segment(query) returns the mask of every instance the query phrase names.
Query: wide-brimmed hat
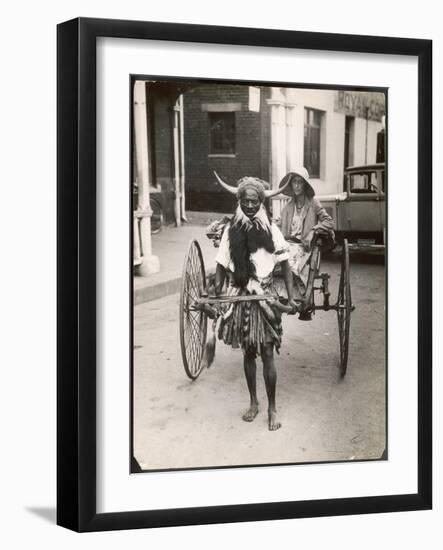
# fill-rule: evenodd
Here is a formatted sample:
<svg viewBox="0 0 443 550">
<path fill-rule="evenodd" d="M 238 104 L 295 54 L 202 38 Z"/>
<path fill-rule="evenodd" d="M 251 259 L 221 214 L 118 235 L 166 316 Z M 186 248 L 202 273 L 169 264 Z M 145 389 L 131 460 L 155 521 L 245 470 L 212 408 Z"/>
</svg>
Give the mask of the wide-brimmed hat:
<svg viewBox="0 0 443 550">
<path fill-rule="evenodd" d="M 292 188 L 290 184 L 293 178 L 298 175 L 303 179 L 305 183 L 304 188 L 304 193 L 308 198 L 312 198 L 315 194 L 315 192 L 309 180 L 309 173 L 305 167 L 300 167 L 284 176 L 279 185 L 279 188 L 282 188 L 282 193 L 288 196 L 292 197 L 294 196 Z"/>
</svg>

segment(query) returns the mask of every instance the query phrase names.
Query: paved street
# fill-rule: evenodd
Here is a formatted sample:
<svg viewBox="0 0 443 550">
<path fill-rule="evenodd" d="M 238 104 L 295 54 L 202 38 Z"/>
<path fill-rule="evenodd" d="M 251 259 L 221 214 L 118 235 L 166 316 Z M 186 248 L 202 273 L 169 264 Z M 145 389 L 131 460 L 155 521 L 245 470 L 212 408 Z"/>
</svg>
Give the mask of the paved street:
<svg viewBox="0 0 443 550">
<path fill-rule="evenodd" d="M 188 379 L 183 368 L 179 342 L 178 309 L 178 293 L 134 307 L 134 454 L 143 469 L 159 469 L 278 463 L 295 463 L 380 458 L 385 448 L 385 378 L 384 267 L 381 262 L 353 256 L 351 264 L 352 297 L 356 308 L 352 315 L 348 372 L 344 380 L 340 379 L 338 369 L 338 339 L 336 312 L 317 312 L 311 322 L 301 322 L 294 316 L 284 316 L 284 330 L 281 354 L 275 357 L 278 375 L 277 406 L 282 428 L 274 433 L 267 430 L 266 395 L 259 361 L 257 370 L 260 411 L 253 423 L 243 422 L 241 416 L 248 404 L 248 394 L 243 372 L 241 351 L 231 349 L 218 341 L 215 361 L 212 367 L 203 371 L 195 382 Z M 332 298 L 336 299 L 340 264 L 336 258 L 322 261 L 322 270 L 330 273 Z"/>
</svg>

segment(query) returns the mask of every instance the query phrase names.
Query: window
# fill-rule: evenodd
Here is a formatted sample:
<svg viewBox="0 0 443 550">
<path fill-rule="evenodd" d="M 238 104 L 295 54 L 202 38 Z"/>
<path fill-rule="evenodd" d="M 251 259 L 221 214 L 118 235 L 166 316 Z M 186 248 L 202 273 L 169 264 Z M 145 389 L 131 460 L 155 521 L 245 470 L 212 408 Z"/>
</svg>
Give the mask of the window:
<svg viewBox="0 0 443 550">
<path fill-rule="evenodd" d="M 316 178 L 320 177 L 320 149 L 322 112 L 315 109 L 305 108 L 304 133 L 304 165 L 308 171 L 310 176 Z"/>
<path fill-rule="evenodd" d="M 209 154 L 235 154 L 235 112 L 208 112 L 209 120 Z"/>
<path fill-rule="evenodd" d="M 379 184 L 376 171 L 371 173 L 357 174 L 352 174 L 350 177 L 350 189 L 351 193 L 377 193 L 379 188 Z"/>
</svg>

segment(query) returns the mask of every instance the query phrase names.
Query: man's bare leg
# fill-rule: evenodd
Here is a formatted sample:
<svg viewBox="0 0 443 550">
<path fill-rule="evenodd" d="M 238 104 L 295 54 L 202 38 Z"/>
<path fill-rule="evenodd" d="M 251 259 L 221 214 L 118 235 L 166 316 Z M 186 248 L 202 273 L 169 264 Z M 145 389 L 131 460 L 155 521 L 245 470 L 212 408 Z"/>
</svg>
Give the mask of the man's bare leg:
<svg viewBox="0 0 443 550">
<path fill-rule="evenodd" d="M 275 399 L 276 389 L 277 375 L 274 362 L 273 345 L 271 344 L 264 344 L 262 347 L 262 351 L 263 373 L 266 389 L 268 400 L 268 428 L 272 431 L 279 429 L 281 427 L 281 423 L 277 419 Z"/>
<path fill-rule="evenodd" d="M 247 422 L 252 422 L 258 414 L 258 403 L 256 391 L 256 363 L 255 358 L 249 355 L 245 354 L 244 357 L 244 370 L 248 388 L 250 396 L 250 408 L 246 411 L 242 417 L 243 420 Z"/>
</svg>

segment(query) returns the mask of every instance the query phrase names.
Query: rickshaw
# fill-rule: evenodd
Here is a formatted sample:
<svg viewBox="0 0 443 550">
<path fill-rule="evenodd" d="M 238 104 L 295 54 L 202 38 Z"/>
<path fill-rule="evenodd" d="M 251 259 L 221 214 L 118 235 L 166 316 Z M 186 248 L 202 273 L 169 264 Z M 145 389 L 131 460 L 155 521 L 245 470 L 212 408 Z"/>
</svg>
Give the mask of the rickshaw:
<svg viewBox="0 0 443 550">
<path fill-rule="evenodd" d="M 184 369 L 188 377 L 193 380 L 197 379 L 205 365 L 203 361 L 207 336 L 208 320 L 217 315 L 217 306 L 237 301 L 274 300 L 274 297 L 266 295 L 244 295 L 240 296 L 210 295 L 210 286 L 200 245 L 196 239 L 190 241 L 184 261 L 181 283 L 179 307 L 179 323 L 181 350 Z M 349 255 L 349 247 L 347 239 L 343 241 L 341 253 L 341 271 L 337 299 L 335 303 L 331 303 L 329 287 L 330 274 L 320 272 L 321 256 L 323 251 L 333 247 L 333 243 L 327 243 L 327 236 L 317 233 L 314 238 L 309 263 L 309 271 L 305 295 L 302 300 L 296 300 L 297 308 L 295 312 L 282 301 L 273 304 L 282 312 L 288 313 L 324 311 L 335 311 L 337 315 L 339 342 L 339 368 L 341 377 L 345 376 L 347 370 L 351 313 L 354 309 L 351 298 Z M 317 304 L 315 298 L 319 293 L 322 297 L 322 304 Z"/>
</svg>

